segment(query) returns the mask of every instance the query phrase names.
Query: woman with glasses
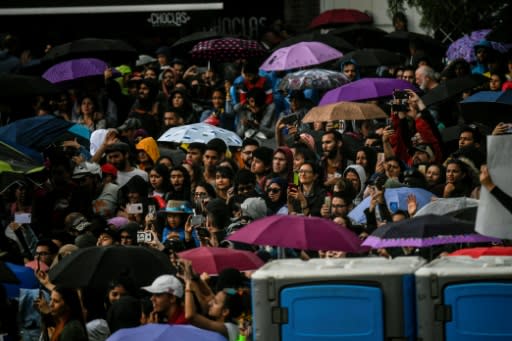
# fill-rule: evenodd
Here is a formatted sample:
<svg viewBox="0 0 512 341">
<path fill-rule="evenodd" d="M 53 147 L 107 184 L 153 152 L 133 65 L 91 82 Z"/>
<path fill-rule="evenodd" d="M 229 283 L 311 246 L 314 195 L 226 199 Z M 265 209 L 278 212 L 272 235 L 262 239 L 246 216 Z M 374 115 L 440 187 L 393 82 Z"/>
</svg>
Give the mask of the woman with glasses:
<svg viewBox="0 0 512 341">
<path fill-rule="evenodd" d="M 320 212 L 326 195 L 326 191 L 319 183 L 320 170 L 318 165 L 311 161 L 305 161 L 301 166 L 298 172 L 299 174 L 299 186 L 289 185 L 288 187 L 287 194 L 289 214 L 309 215 L 316 216 L 321 216 Z"/>
<path fill-rule="evenodd" d="M 280 215 L 288 215 L 287 196 L 287 188 L 288 182 L 284 179 L 279 177 L 275 177 L 270 180 L 267 185 L 266 190 L 265 196 L 264 198 L 266 202 L 268 210 L 269 210 L 271 215 L 275 214 Z"/>
</svg>

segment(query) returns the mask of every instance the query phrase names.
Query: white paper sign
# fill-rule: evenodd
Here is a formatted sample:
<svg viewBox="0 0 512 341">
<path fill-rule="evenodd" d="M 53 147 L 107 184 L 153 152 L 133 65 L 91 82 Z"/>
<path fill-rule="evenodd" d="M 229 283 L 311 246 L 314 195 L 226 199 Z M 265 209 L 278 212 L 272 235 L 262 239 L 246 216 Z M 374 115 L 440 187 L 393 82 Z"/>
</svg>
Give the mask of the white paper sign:
<svg viewBox="0 0 512 341">
<path fill-rule="evenodd" d="M 512 213 L 507 210 L 493 195 L 482 186 L 475 227 L 476 231 L 483 235 L 495 237 L 503 239 L 512 239 Z M 512 197 L 512 135 L 500 135 L 496 136 L 487 136 L 487 164 L 489 169 L 489 173 L 494 184 L 507 194 Z"/>
</svg>

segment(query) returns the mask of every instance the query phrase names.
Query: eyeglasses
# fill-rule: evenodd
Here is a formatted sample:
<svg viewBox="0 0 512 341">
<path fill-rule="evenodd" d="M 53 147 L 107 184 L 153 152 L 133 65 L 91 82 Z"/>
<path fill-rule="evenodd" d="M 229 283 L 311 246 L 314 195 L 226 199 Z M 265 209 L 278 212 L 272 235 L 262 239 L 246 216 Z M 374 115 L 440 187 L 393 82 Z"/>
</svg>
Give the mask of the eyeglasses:
<svg viewBox="0 0 512 341">
<path fill-rule="evenodd" d="M 51 254 L 47 252 L 36 252 L 35 254 L 36 258 L 38 256 L 48 256 Z"/>
<path fill-rule="evenodd" d="M 311 174 L 314 172 L 311 170 L 304 170 L 302 169 L 297 172 L 300 174 Z"/>
<path fill-rule="evenodd" d="M 349 206 L 347 205 L 343 205 L 339 204 L 337 205 L 333 205 L 330 207 L 335 208 L 343 208 Z"/>
<path fill-rule="evenodd" d="M 269 188 L 268 190 L 267 188 L 267 193 L 272 193 L 274 194 L 279 192 L 282 190 L 279 188 Z"/>
</svg>

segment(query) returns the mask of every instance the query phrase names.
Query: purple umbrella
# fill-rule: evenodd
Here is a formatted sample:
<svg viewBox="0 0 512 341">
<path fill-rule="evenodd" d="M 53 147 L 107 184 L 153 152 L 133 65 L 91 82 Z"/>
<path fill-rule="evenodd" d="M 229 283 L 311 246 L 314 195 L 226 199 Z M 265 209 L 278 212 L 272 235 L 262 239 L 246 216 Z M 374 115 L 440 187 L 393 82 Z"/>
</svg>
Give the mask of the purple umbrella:
<svg viewBox="0 0 512 341">
<path fill-rule="evenodd" d="M 481 41 L 486 39 L 486 36 L 490 33 L 491 29 L 483 29 L 485 30 L 474 31 L 469 35 L 465 35 L 454 42 L 449 46 L 446 53 L 446 57 L 450 60 L 454 60 L 460 58 L 462 58 L 471 63 L 472 62 L 476 61 L 476 58 L 474 50 L 474 45 Z M 493 49 L 501 53 L 506 53 L 511 46 L 511 44 L 507 45 L 497 42 L 489 41 Z"/>
<path fill-rule="evenodd" d="M 305 250 L 334 250 L 358 253 L 366 250 L 360 246 L 361 241 L 357 235 L 345 227 L 339 225 L 328 219 L 316 217 L 309 217 L 289 215 L 273 215 L 255 221 L 247 225 L 227 238 L 229 240 L 258 245 L 268 245 L 289 248 L 295 248 Z"/>
<path fill-rule="evenodd" d="M 450 216 L 428 214 L 392 223 L 387 224 L 378 228 L 369 236 L 365 240 L 362 245 L 374 248 L 401 247 L 428 247 L 438 245 L 464 243 L 499 242 L 500 240 L 495 238 L 484 236 L 477 233 L 474 229 L 474 222 L 470 222 L 454 218 Z"/>
<path fill-rule="evenodd" d="M 404 89 L 411 89 L 416 92 L 418 91 L 417 87 L 407 81 L 393 78 L 362 78 L 362 79 L 343 85 L 342 86 L 329 91 L 323 96 L 318 105 L 323 105 L 335 103 L 342 101 L 362 101 L 384 97 L 390 97 L 395 89 L 403 90 Z"/>
<path fill-rule="evenodd" d="M 341 52 L 325 44 L 318 42 L 311 41 L 307 42 L 302 42 L 278 49 L 259 67 L 265 71 L 277 71 L 288 70 L 307 67 L 320 64 L 332 60 L 340 58 L 344 55 Z"/>
<path fill-rule="evenodd" d="M 82 58 L 78 59 L 74 59 L 62 62 L 54 65 L 47 70 L 45 72 L 42 77 L 54 84 L 61 84 L 87 77 L 96 76 L 103 76 L 104 71 L 109 67 L 106 62 L 95 58 Z M 114 77 L 122 75 L 118 71 L 114 70 Z"/>
<path fill-rule="evenodd" d="M 148 324 L 134 328 L 124 328 L 117 331 L 108 338 L 107 341 L 137 341 L 141 340 L 150 341 L 178 340 L 185 341 L 200 340 L 223 341 L 227 341 L 221 334 L 189 325 Z"/>
</svg>

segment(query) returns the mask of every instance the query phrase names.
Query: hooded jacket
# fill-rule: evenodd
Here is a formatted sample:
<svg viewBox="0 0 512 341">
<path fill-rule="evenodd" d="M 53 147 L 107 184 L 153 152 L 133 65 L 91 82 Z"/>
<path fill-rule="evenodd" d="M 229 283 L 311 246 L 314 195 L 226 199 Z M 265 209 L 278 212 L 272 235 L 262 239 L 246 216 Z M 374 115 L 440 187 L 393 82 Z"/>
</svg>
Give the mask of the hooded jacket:
<svg viewBox="0 0 512 341">
<path fill-rule="evenodd" d="M 142 150 L 147 153 L 153 162 L 154 163 L 156 163 L 160 156 L 160 154 L 158 146 L 156 140 L 152 137 L 146 137 L 140 141 L 136 145 L 136 149 L 138 150 Z M 142 170 L 145 167 L 141 167 Z"/>
<path fill-rule="evenodd" d="M 359 165 L 355 164 L 346 167 L 345 171 L 344 169 L 343 177 L 345 177 L 348 171 L 353 170 L 358 175 L 360 182 L 360 189 L 355 198 L 353 201 L 354 205 L 358 204 L 362 201 L 365 187 L 366 179 L 366 173 L 363 167 Z"/>
</svg>

